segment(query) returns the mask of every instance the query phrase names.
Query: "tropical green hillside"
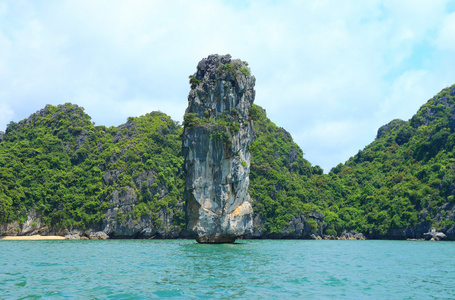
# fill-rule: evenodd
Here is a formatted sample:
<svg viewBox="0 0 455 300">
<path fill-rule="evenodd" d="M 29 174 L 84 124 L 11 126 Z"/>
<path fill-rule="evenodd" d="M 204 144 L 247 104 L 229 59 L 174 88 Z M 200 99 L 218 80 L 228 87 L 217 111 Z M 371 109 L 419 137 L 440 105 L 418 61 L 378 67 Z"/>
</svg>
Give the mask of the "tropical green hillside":
<svg viewBox="0 0 455 300">
<path fill-rule="evenodd" d="M 163 113 L 155 112 L 136 118 L 129 118 L 127 123 L 118 127 L 94 126 L 81 107 L 67 103 L 56 107 L 50 105 L 18 123 L 10 122 L 0 145 L 0 222 L 5 223 L 17 220 L 21 223 L 25 221 L 30 210 L 36 210 L 47 226 L 61 228 L 79 228 L 100 227 L 103 223 L 116 222 L 120 226 L 128 226 L 134 223 L 126 225 L 130 219 L 140 220 L 143 215 L 149 216 L 151 222 L 159 228 L 164 221 L 157 216 L 160 210 L 177 210 L 172 219 L 176 230 L 183 229 L 185 221 L 181 200 L 183 182 L 181 167 L 183 160 L 179 155 L 181 144 L 181 127 Z M 109 220 L 105 214 L 110 210 Z"/>
<path fill-rule="evenodd" d="M 23 225 L 30 217 L 30 212 L 35 212 L 39 219 L 34 222 L 35 230 L 45 227 L 55 231 L 63 229 L 103 230 L 113 237 L 184 237 L 186 222 L 182 195 L 184 182 L 183 159 L 181 154 L 182 126 L 161 112 L 153 112 L 140 117 L 129 118 L 126 124 L 116 127 L 95 126 L 81 107 L 69 103 L 57 106 L 50 105 L 18 123 L 10 122 L 5 133 L 0 135 L 0 223 L 4 234 L 23 233 Z M 255 124 L 255 141 L 250 147 L 251 155 L 250 191 L 254 212 L 254 236 L 276 238 L 308 238 L 312 235 L 340 235 L 345 231 L 360 231 L 370 238 L 399 238 L 420 237 L 431 228 L 436 228 L 455 240 L 455 152 L 455 85 L 445 89 L 431 99 L 408 121 L 394 120 L 380 128 L 376 139 L 344 164 L 340 164 L 327 174 L 303 158 L 303 153 L 287 131 L 277 126 L 268 119 L 264 110 L 255 104 L 250 110 L 250 118 Z"/>
<path fill-rule="evenodd" d="M 44 225 L 53 228 L 75 228 L 99 230 L 109 228 L 114 236 L 164 236 L 169 237 L 184 236 L 185 222 L 184 204 L 182 200 L 183 182 L 181 147 L 182 127 L 161 112 L 155 112 L 136 118 L 129 118 L 127 123 L 118 127 L 94 126 L 81 107 L 68 103 L 56 107 L 50 105 L 18 123 L 10 122 L 0 144 L 0 220 L 2 224 L 18 221 L 20 225 L 26 221 L 30 211 L 36 211 Z M 314 173 L 322 174 L 320 167 L 312 168 L 308 161 L 304 160 L 302 151 L 293 141 L 289 133 L 273 124 L 266 116 L 263 109 L 255 105 L 251 112 L 251 118 L 255 120 L 256 140 L 250 149 L 253 156 L 250 192 L 254 200 L 254 209 L 261 222 L 267 222 L 258 231 L 258 235 L 281 232 L 295 213 L 317 210 L 317 205 L 309 205 L 307 192 L 302 185 Z"/>
<path fill-rule="evenodd" d="M 256 216 L 255 221 L 255 232 L 256 236 L 281 237 L 308 237 L 312 233 L 322 233 L 322 221 L 315 218 L 308 217 L 311 212 L 322 212 L 321 208 L 327 200 L 322 198 L 313 185 L 315 183 L 311 180 L 324 172 L 319 166 L 312 167 L 310 163 L 304 159 L 302 150 L 293 140 L 289 132 L 277 126 L 267 118 L 265 110 L 258 106 L 254 105 L 249 111 L 255 123 L 255 141 L 249 149 L 252 155 L 250 177 L 250 195 L 253 200 L 253 208 Z M 299 233 L 288 227 L 291 220 L 306 224 L 307 230 Z M 295 220 L 298 215 L 303 215 L 304 220 Z"/>
<path fill-rule="evenodd" d="M 454 237 L 455 168 L 455 85 L 443 90 L 431 99 L 408 121 L 394 120 L 379 129 L 376 140 L 359 152 L 345 163 L 337 166 L 330 171 L 325 188 L 330 194 L 331 203 L 325 211 L 325 220 L 329 225 L 325 232 L 329 234 L 334 234 L 347 229 L 363 232 L 371 237 L 388 237 L 392 238 L 419 237 L 433 227 Z"/>
</svg>

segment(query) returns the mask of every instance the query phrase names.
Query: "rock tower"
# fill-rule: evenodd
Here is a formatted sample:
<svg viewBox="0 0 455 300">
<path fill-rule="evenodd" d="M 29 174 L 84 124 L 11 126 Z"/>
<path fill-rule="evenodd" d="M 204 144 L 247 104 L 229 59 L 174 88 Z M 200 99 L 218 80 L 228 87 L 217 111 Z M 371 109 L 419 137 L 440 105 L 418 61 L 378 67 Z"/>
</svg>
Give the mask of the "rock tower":
<svg viewBox="0 0 455 300">
<path fill-rule="evenodd" d="M 254 131 L 253 121 L 249 119 L 249 110 L 253 103 L 255 96 L 255 77 L 250 75 L 250 70 L 247 63 L 237 59 L 233 60 L 230 55 L 211 55 L 199 62 L 196 73 L 190 76 L 191 89 L 188 98 L 189 104 L 184 116 L 183 153 L 185 160 L 184 166 L 186 174 L 184 195 L 186 202 L 188 222 L 188 231 L 199 243 L 227 243 L 234 242 L 236 238 L 250 235 L 252 231 L 252 212 L 251 199 L 248 193 L 249 182 L 250 154 L 247 148 L 253 143 Z"/>
</svg>

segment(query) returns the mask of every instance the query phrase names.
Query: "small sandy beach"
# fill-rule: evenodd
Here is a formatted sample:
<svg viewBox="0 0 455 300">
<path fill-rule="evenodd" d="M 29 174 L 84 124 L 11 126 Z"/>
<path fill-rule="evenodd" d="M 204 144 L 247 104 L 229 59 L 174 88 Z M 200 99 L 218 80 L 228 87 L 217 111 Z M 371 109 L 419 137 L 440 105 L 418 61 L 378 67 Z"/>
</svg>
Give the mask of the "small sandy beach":
<svg viewBox="0 0 455 300">
<path fill-rule="evenodd" d="M 47 236 L 33 235 L 31 236 L 0 236 L 0 240 L 63 240 L 66 238 L 62 236 Z"/>
</svg>

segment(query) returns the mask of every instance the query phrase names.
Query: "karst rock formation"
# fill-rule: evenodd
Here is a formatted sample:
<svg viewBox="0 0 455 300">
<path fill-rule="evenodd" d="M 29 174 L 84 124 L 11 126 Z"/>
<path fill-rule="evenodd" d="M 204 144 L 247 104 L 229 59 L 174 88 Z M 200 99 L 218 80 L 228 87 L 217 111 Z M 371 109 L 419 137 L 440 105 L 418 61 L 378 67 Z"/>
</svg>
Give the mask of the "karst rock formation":
<svg viewBox="0 0 455 300">
<path fill-rule="evenodd" d="M 199 243 L 227 243 L 234 242 L 236 238 L 250 235 L 252 231 L 252 211 L 251 199 L 248 193 L 250 161 L 251 157 L 248 148 L 253 143 L 254 131 L 253 121 L 249 119 L 249 110 L 253 103 L 255 96 L 255 77 L 250 75 L 250 70 L 247 63 L 237 59 L 231 59 L 231 55 L 210 55 L 199 62 L 196 73 L 190 77 L 191 89 L 188 98 L 189 104 L 184 116 L 183 153 L 185 160 L 184 166 L 186 175 L 184 196 L 186 201 L 188 224 L 188 231 Z"/>
</svg>

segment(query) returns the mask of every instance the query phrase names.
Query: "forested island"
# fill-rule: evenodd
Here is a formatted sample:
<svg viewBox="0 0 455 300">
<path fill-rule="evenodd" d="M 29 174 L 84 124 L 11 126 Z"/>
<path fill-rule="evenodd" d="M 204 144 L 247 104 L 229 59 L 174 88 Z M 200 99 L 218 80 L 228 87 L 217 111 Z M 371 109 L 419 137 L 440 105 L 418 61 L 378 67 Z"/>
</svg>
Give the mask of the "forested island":
<svg viewBox="0 0 455 300">
<path fill-rule="evenodd" d="M 210 116 L 198 117 L 187 115 L 183 125 L 161 112 L 152 112 L 140 117 L 130 117 L 125 124 L 118 126 L 96 126 L 82 108 L 75 104 L 67 103 L 56 106 L 48 105 L 22 121 L 9 123 L 5 133 L 0 133 L 0 235 L 59 235 L 77 238 L 182 238 L 188 237 L 184 198 L 185 180 L 183 169 L 182 139 L 184 127 L 192 122 L 209 122 Z M 264 109 L 254 104 L 242 124 L 252 122 L 254 129 L 254 142 L 247 148 L 251 154 L 249 193 L 252 199 L 253 215 L 253 228 L 250 238 L 325 239 L 345 238 L 402 239 L 441 238 L 455 240 L 455 85 L 444 89 L 422 106 L 409 121 L 394 120 L 379 129 L 375 140 L 344 163 L 340 163 L 327 174 L 318 166 L 314 166 L 304 158 L 303 152 L 286 130 L 277 126 L 268 118 Z M 249 72 L 248 68 L 234 69 L 229 65 L 223 68 L 228 72 Z M 192 88 L 198 85 L 197 78 L 189 76 Z"/>
</svg>

